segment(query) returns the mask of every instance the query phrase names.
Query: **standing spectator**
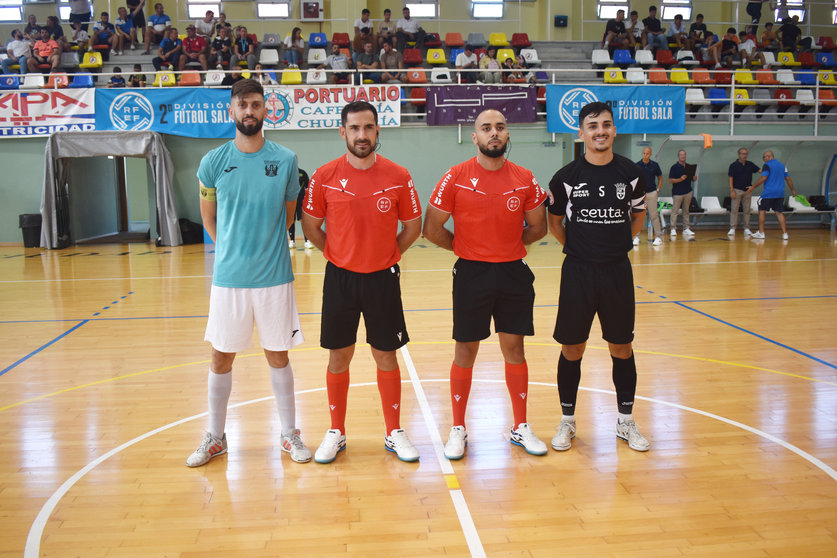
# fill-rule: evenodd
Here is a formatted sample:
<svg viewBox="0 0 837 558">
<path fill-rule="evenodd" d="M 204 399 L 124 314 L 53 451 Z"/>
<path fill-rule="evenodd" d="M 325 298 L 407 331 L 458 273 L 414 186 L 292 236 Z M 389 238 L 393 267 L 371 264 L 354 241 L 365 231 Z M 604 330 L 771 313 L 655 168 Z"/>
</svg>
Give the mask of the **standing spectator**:
<svg viewBox="0 0 837 558">
<path fill-rule="evenodd" d="M 126 82 L 124 78 L 121 74 L 122 71 L 120 67 L 117 66 L 113 68 L 114 75 L 110 79 L 107 84 L 107 88 L 123 88 L 126 86 Z"/>
<path fill-rule="evenodd" d="M 141 64 L 134 64 L 133 69 L 134 73 L 129 76 L 128 83 L 130 87 L 145 87 L 146 83 L 146 76 L 142 72 L 142 68 Z"/>
<path fill-rule="evenodd" d="M 458 460 L 465 456 L 467 441 L 465 417 L 475 363 L 481 341 L 489 337 L 492 317 L 505 365 L 505 380 L 511 401 L 514 421 L 510 431 L 510 443 L 523 447 L 531 455 L 546 455 L 547 447 L 533 432 L 527 420 L 528 368 L 525 356 L 524 337 L 533 335 L 534 275 L 525 262 L 526 247 L 547 234 L 546 217 L 543 205 L 546 195 L 531 172 L 505 158 L 510 136 L 504 115 L 496 110 L 488 109 L 477 115 L 472 140 L 477 148 L 477 156 L 448 170 L 436 186 L 428 206 L 424 230 L 425 237 L 442 248 L 453 251 L 458 258 L 453 269 L 453 337 L 455 341 L 454 356 L 450 374 L 450 388 L 453 424 L 444 452 L 447 459 Z M 454 223 L 454 232 L 444 226 L 451 216 Z"/>
<path fill-rule="evenodd" d="M 327 57 L 326 62 L 318 67 L 318 69 L 323 69 L 327 67 L 337 71 L 330 73 L 329 79 L 331 83 L 336 83 L 340 80 L 345 80 L 350 79 L 350 75 L 348 71 L 338 71 L 341 70 L 350 70 L 352 63 L 351 58 L 348 57 L 340 51 L 340 45 L 333 43 L 332 46 L 332 53 Z"/>
<path fill-rule="evenodd" d="M 746 13 L 751 16 L 751 24 L 759 24 L 762 13 L 762 4 L 770 0 L 749 0 L 746 7 Z"/>
<path fill-rule="evenodd" d="M 231 27 L 226 26 L 218 28 L 218 34 L 212 42 L 208 63 L 216 68 L 223 70 L 223 66 L 222 62 L 227 62 L 228 67 L 232 54 L 232 41 L 229 35 Z"/>
<path fill-rule="evenodd" d="M 380 58 L 382 71 L 381 76 L 381 83 L 399 83 L 405 80 L 405 76 L 404 72 L 398 70 L 404 70 L 403 56 L 392 47 L 392 39 L 386 39 L 383 43 L 383 53 Z"/>
<path fill-rule="evenodd" d="M 202 37 L 206 42 L 208 46 L 211 42 L 216 28 L 214 16 L 214 12 L 211 10 L 207 10 L 203 19 L 196 20 L 194 24 L 196 29 L 197 36 Z"/>
<path fill-rule="evenodd" d="M 56 71 L 60 60 L 60 49 L 57 42 L 50 38 L 49 31 L 45 28 L 41 28 L 40 33 L 40 39 L 33 44 L 32 49 L 32 54 L 27 61 L 29 72 L 38 72 L 38 64 L 49 64 L 51 73 Z"/>
<path fill-rule="evenodd" d="M 37 17 L 33 14 L 29 14 L 27 20 L 27 24 L 24 29 L 23 34 L 25 38 L 33 42 L 40 39 L 40 31 L 42 26 L 37 23 Z"/>
<path fill-rule="evenodd" d="M 171 26 L 171 19 L 168 15 L 164 13 L 164 7 L 160 2 L 155 5 L 155 13 L 148 18 L 148 24 L 145 36 L 145 50 L 144 54 L 150 54 L 150 43 L 160 43 L 170 35 L 168 30 Z"/>
<path fill-rule="evenodd" d="M 232 25 L 226 21 L 226 14 L 223 12 L 219 12 L 219 16 L 218 21 L 216 25 L 216 37 L 222 27 L 226 27 L 230 33 L 229 36 L 232 37 Z"/>
<path fill-rule="evenodd" d="M 136 34 L 136 30 L 134 27 L 133 19 L 128 13 L 126 7 L 118 7 L 118 17 L 114 25 L 116 33 L 116 49 L 120 55 L 123 53 L 125 45 L 129 45 L 130 50 L 135 50 Z"/>
<path fill-rule="evenodd" d="M 257 59 L 255 52 L 256 45 L 252 38 L 248 36 L 247 27 L 241 26 L 237 30 L 238 35 L 234 41 L 233 46 L 233 55 L 231 59 L 231 66 L 235 66 L 241 61 L 246 61 L 248 69 L 254 69 Z"/>
<path fill-rule="evenodd" d="M 661 222 L 658 210 L 658 195 L 662 185 L 662 173 L 661 169 L 656 161 L 651 160 L 652 148 L 647 146 L 643 148 L 641 160 L 636 163 L 645 176 L 646 192 L 645 196 L 646 200 L 647 210 L 654 235 L 653 246 L 658 246 L 662 244 L 662 229 Z M 633 245 L 639 245 L 639 236 L 638 234 L 633 237 Z"/>
<path fill-rule="evenodd" d="M 764 55 L 759 51 L 754 40 L 748 36 L 746 32 L 743 31 L 739 33 L 739 47 L 738 45 L 739 54 L 743 66 L 750 67 L 754 59 L 759 59 L 762 67 L 766 67 L 766 63 Z"/>
<path fill-rule="evenodd" d="M 383 11 L 384 18 L 378 25 L 377 36 L 377 45 L 379 49 L 382 49 L 385 41 L 389 40 L 390 42 L 396 38 L 397 27 L 396 23 L 391 20 L 391 10 L 388 8 Z"/>
<path fill-rule="evenodd" d="M 426 34 L 421 25 L 417 20 L 411 18 L 409 7 L 404 7 L 402 11 L 403 18 L 397 21 L 397 30 L 396 34 L 398 41 L 398 50 L 403 53 L 408 41 L 416 43 L 414 48 L 423 49 Z"/>
<path fill-rule="evenodd" d="M 114 25 L 109 22 L 109 14 L 102 11 L 100 20 L 94 23 L 93 29 L 93 33 L 89 48 L 91 51 L 95 46 L 102 45 L 110 45 L 110 55 L 116 55 L 120 54 L 116 49 L 117 39 Z"/>
<path fill-rule="evenodd" d="M 19 65 L 18 73 L 23 74 L 27 73 L 28 67 L 28 60 L 31 56 L 32 47 L 30 41 L 24 38 L 21 29 L 14 29 L 12 32 L 12 39 L 6 46 L 7 57 L 0 62 L 3 74 L 12 74 L 11 66 L 16 64 Z"/>
<path fill-rule="evenodd" d="M 615 19 L 611 19 L 607 22 L 606 26 L 604 42 L 604 48 L 608 48 L 612 56 L 614 49 L 620 49 L 627 48 L 628 44 L 628 39 L 624 19 L 625 11 L 621 9 L 617 11 Z"/>
<path fill-rule="evenodd" d="M 680 209 L 682 209 L 682 216 L 683 236 L 689 238 L 693 238 L 694 234 L 690 228 L 690 206 L 693 195 L 692 186 L 692 182 L 697 181 L 697 174 L 688 172 L 694 167 L 686 162 L 687 154 L 685 150 L 681 149 L 677 153 L 678 161 L 670 168 L 669 177 L 669 181 L 672 185 L 672 189 L 673 201 L 670 216 L 670 236 L 675 237 L 677 233 L 676 228 L 677 216 Z"/>
<path fill-rule="evenodd" d="M 304 342 L 299 321 L 293 285 L 294 278 L 289 251 L 281 239 L 293 217 L 298 189 L 297 156 L 287 148 L 265 139 L 261 131 L 267 112 L 262 85 L 253 80 L 241 80 L 232 88 L 229 113 L 236 126 L 235 138 L 208 153 L 201 161 L 198 171 L 201 215 L 205 229 L 215 243 L 215 255 L 205 339 L 212 347 L 208 382 L 208 428 L 201 445 L 187 460 L 188 467 L 201 466 L 227 451 L 225 428 L 227 408 L 232 388 L 232 369 L 236 354 L 250 347 L 253 329 L 256 325 L 267 362 L 281 427 L 280 441 L 282 450 L 289 453 L 292 460 L 299 463 L 310 462 L 311 452 L 304 444 L 296 424 L 294 377 L 288 355 L 289 349 Z"/>
<path fill-rule="evenodd" d="M 53 15 L 47 17 L 47 21 L 44 27 L 49 31 L 50 37 L 58 43 L 60 51 L 63 52 L 69 50 L 66 38 L 62 27 L 57 16 L 51 16 Z"/>
<path fill-rule="evenodd" d="M 360 71 L 363 70 L 378 70 L 380 65 L 379 57 L 374 52 L 374 46 L 371 40 L 364 43 L 364 52 L 358 56 L 356 68 Z M 379 83 L 381 79 L 380 72 L 376 71 L 371 72 L 364 71 L 359 74 L 360 85 L 366 80 L 370 80 L 374 83 Z"/>
<path fill-rule="evenodd" d="M 79 51 L 84 52 L 87 50 L 89 41 L 89 36 L 87 32 L 80 21 L 75 21 L 73 24 L 72 44 L 76 45 Z"/>
<path fill-rule="evenodd" d="M 135 31 L 135 41 L 139 41 L 140 37 L 136 34 L 136 30 L 140 30 L 142 43 L 145 44 L 146 28 L 146 20 L 144 12 L 145 0 L 126 0 L 126 5 L 130 15 Z"/>
<path fill-rule="evenodd" d="M 603 337 L 607 343 L 612 362 L 612 378 L 616 393 L 618 414 L 615 434 L 637 452 L 650 450 L 650 443 L 640 432 L 632 415 L 638 374 L 631 344 L 634 338 L 635 314 L 634 288 L 631 263 L 627 256 L 632 246 L 631 239 L 641 228 L 645 218 L 645 185 L 643 172 L 628 159 L 612 152 L 616 132 L 610 107 L 602 102 L 591 102 L 579 111 L 579 135 L 586 147 L 584 155 L 558 171 L 549 183 L 554 202 L 549 207 L 549 229 L 562 245 L 565 256 L 561 272 L 559 307 L 553 338 L 562 345 L 556 374 L 562 415 L 558 430 L 550 445 L 557 451 L 568 451 L 576 434 L 575 414 L 582 361 L 594 317 L 598 315 Z"/>
<path fill-rule="evenodd" d="M 399 259 L 421 233 L 421 206 L 408 170 L 375 153 L 380 129 L 375 107 L 364 101 L 354 101 L 344 106 L 341 113 L 340 135 L 346 141 L 347 153 L 317 169 L 311 178 L 302 221 L 305 234 L 328 260 L 324 277 L 320 345 L 330 352 L 326 378 L 331 425 L 315 454 L 316 463 L 331 463 L 346 446 L 345 420 L 350 379 L 350 365 L 355 349 L 359 319 L 363 314 L 367 338 L 377 369 L 377 380 L 386 428 L 385 447 L 403 461 L 418 461 L 419 454 L 400 425 L 401 389 L 400 371 L 395 351 L 409 342 L 401 300 Z M 327 230 L 321 228 L 327 220 Z"/>
<path fill-rule="evenodd" d="M 285 38 L 284 43 L 285 50 L 284 57 L 285 62 L 292 68 L 298 68 L 303 57 L 304 49 L 304 41 L 299 27 L 294 27 L 291 34 Z"/>
<path fill-rule="evenodd" d="M 796 52 L 801 39 L 802 33 L 796 23 L 796 18 L 792 19 L 785 19 L 782 26 L 777 30 L 777 36 L 782 46 L 782 51 Z"/>
<path fill-rule="evenodd" d="M 478 68 L 478 60 L 473 48 L 470 44 L 465 44 L 463 52 L 458 54 L 455 60 L 455 66 L 457 70 L 474 70 Z M 459 72 L 459 81 L 466 83 L 475 83 L 480 75 L 474 71 Z"/>
<path fill-rule="evenodd" d="M 764 239 L 766 212 L 772 209 L 782 230 L 782 240 L 788 240 L 785 218 L 783 214 L 784 208 L 784 187 L 786 182 L 792 195 L 796 197 L 796 192 L 787 168 L 780 162 L 774 158 L 773 152 L 769 150 L 763 153 L 764 166 L 762 170 L 762 176 L 751 186 L 745 191 L 749 194 L 764 183 L 764 190 L 758 204 L 759 213 L 758 218 L 759 230 L 751 236 L 755 239 Z"/>
<path fill-rule="evenodd" d="M 482 77 L 482 81 L 485 83 L 493 84 L 502 83 L 502 73 L 500 68 L 500 64 L 496 57 L 497 53 L 497 48 L 489 45 L 486 55 L 481 58 L 479 62 L 480 69 L 483 70 Z"/>
<path fill-rule="evenodd" d="M 72 26 L 77 21 L 82 23 L 82 28 L 85 32 L 89 32 L 88 24 L 91 20 L 91 6 L 88 0 L 67 0 L 70 8 L 69 22 Z"/>
<path fill-rule="evenodd" d="M 638 20 L 638 13 L 636 10 L 632 10 L 629 15 L 629 20 L 625 23 L 625 27 L 630 48 L 645 48 L 647 45 L 647 39 L 643 22 Z"/>
<path fill-rule="evenodd" d="M 730 164 L 728 171 L 731 204 L 730 213 L 730 228 L 727 236 L 735 236 L 740 206 L 743 213 L 744 232 L 747 237 L 752 234 L 749 228 L 752 195 L 750 191 L 753 182 L 752 175 L 761 171 L 755 164 L 748 160 L 748 150 L 743 147 L 738 150 L 738 159 Z"/>
<path fill-rule="evenodd" d="M 647 44 L 646 48 L 650 47 L 655 53 L 657 49 L 669 50 L 668 43 L 665 33 L 665 30 L 662 26 L 660 21 L 657 17 L 657 10 L 656 6 L 649 6 L 649 16 L 642 21 L 644 25 L 646 33 Z"/>
<path fill-rule="evenodd" d="M 767 51 L 778 52 L 779 48 L 779 43 L 776 32 L 773 29 L 773 23 L 768 21 L 765 25 L 765 29 L 761 38 L 762 49 Z"/>
<path fill-rule="evenodd" d="M 156 71 L 161 71 L 162 64 L 167 63 L 171 65 L 172 69 L 178 66 L 179 60 L 182 54 L 183 45 L 176 28 L 171 27 L 168 32 L 168 37 L 161 41 L 158 51 L 158 56 L 151 60 Z"/>
<path fill-rule="evenodd" d="M 691 45 L 686 27 L 681 14 L 677 14 L 674 18 L 673 22 L 669 28 L 666 37 L 669 44 L 676 43 L 678 48 L 682 49 L 691 50 Z"/>
<path fill-rule="evenodd" d="M 206 53 L 207 45 L 205 38 L 197 35 L 196 25 L 190 23 L 187 27 L 187 36 L 182 42 L 183 47 L 182 54 L 178 60 L 178 70 L 183 71 L 187 63 L 192 62 L 198 62 L 205 72 L 208 68 L 207 57 Z"/>
</svg>

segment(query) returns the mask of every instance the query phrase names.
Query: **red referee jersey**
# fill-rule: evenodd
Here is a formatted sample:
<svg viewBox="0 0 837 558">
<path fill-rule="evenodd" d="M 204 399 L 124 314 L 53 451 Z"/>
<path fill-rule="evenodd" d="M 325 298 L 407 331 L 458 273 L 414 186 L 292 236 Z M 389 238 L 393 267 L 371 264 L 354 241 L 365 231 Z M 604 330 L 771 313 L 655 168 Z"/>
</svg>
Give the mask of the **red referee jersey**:
<svg viewBox="0 0 837 558">
<path fill-rule="evenodd" d="M 525 212 L 536 209 L 547 198 L 544 190 L 540 187 L 531 171 L 507 160 L 501 169 L 494 171 L 483 169 L 475 157 L 449 169 L 441 179 L 431 196 L 430 205 L 453 216 L 454 222 L 453 252 L 463 259 L 491 262 L 504 262 L 522 259 L 527 254 L 522 239 Z"/>
<path fill-rule="evenodd" d="M 303 209 L 308 215 L 318 219 L 326 219 L 327 235 L 324 254 L 327 259 L 339 267 L 359 273 L 370 273 L 390 267 L 399 261 L 401 256 L 396 240 L 400 221 L 409 221 L 421 217 L 421 206 L 410 175 L 406 169 L 377 154 L 375 162 L 370 168 L 362 170 L 354 168 L 344 155 L 318 168 L 311 177 Z"/>
</svg>

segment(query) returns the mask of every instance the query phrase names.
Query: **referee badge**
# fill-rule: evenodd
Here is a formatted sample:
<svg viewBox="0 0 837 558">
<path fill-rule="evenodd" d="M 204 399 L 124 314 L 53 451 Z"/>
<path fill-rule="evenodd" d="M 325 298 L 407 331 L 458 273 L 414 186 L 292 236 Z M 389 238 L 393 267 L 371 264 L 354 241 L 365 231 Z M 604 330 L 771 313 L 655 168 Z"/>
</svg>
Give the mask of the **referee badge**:
<svg viewBox="0 0 837 558">
<path fill-rule="evenodd" d="M 622 201 L 625 197 L 625 196 L 627 185 L 623 183 L 617 183 L 616 185 L 615 183 L 617 198 Z"/>
</svg>

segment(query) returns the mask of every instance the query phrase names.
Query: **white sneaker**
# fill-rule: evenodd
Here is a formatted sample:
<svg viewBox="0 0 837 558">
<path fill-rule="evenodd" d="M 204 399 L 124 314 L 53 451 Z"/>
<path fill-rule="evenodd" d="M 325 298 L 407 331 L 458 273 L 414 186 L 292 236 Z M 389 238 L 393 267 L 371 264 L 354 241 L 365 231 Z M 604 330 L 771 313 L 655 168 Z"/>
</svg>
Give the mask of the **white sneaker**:
<svg viewBox="0 0 837 558">
<path fill-rule="evenodd" d="M 663 244 L 663 242 L 660 236 L 656 236 L 652 244 L 654 246 L 659 246 Z"/>
<path fill-rule="evenodd" d="M 638 246 L 640 244 L 640 240 L 638 236 L 634 236 L 633 239 L 633 244 L 634 246 Z"/>
<path fill-rule="evenodd" d="M 406 462 L 414 462 L 419 460 L 419 453 L 410 441 L 406 433 L 403 429 L 394 429 L 389 436 L 385 436 L 385 449 L 396 454 L 399 459 Z"/>
<path fill-rule="evenodd" d="M 627 441 L 630 448 L 636 451 L 648 451 L 650 448 L 650 444 L 646 438 L 642 436 L 634 420 L 630 419 L 624 421 L 617 419 L 616 436 L 621 439 Z"/>
<path fill-rule="evenodd" d="M 114 49 L 111 49 L 110 52 L 111 55 L 115 56 L 119 55 L 119 52 Z"/>
<path fill-rule="evenodd" d="M 745 236 L 752 236 L 753 233 L 752 233 L 750 229 L 746 228 L 745 227 L 744 232 Z"/>
<path fill-rule="evenodd" d="M 227 452 L 227 442 L 225 433 L 220 439 L 214 438 L 210 432 L 206 432 L 203 440 L 201 444 L 186 461 L 187 466 L 192 467 L 198 467 L 207 463 L 213 458 L 217 456 L 222 455 Z"/>
<path fill-rule="evenodd" d="M 546 454 L 548 450 L 544 442 L 539 439 L 534 433 L 528 423 L 520 423 L 517 429 L 512 428 L 510 432 L 510 443 L 523 447 L 528 454 L 541 456 Z"/>
<path fill-rule="evenodd" d="M 218 63 L 216 66 L 216 69 L 221 70 L 223 71 L 223 67 L 222 64 Z"/>
<path fill-rule="evenodd" d="M 571 440 L 575 437 L 576 431 L 575 420 L 562 420 L 559 425 L 558 430 L 551 442 L 552 447 L 557 451 L 565 451 L 571 449 Z"/>
<path fill-rule="evenodd" d="M 684 229 L 683 232 L 683 236 L 686 237 L 694 237 L 695 235 L 695 233 L 690 229 Z"/>
<path fill-rule="evenodd" d="M 313 249 L 314 247 L 313 243 L 309 240 L 306 240 L 304 244 L 305 249 Z"/>
<path fill-rule="evenodd" d="M 281 435 L 281 444 L 282 450 L 289 453 L 292 460 L 298 463 L 304 463 L 310 461 L 312 457 L 311 451 L 305 445 L 301 439 L 299 429 L 295 429 L 291 436 Z"/>
<path fill-rule="evenodd" d="M 670 231 L 670 236 L 672 237 L 676 237 L 677 235 L 676 229 L 672 228 Z"/>
<path fill-rule="evenodd" d="M 326 434 L 322 442 L 316 451 L 313 459 L 318 463 L 326 464 L 334 461 L 338 453 L 346 448 L 346 435 L 341 435 L 340 430 L 334 429 L 329 429 Z"/>
<path fill-rule="evenodd" d="M 736 232 L 734 228 L 730 228 L 727 234 L 729 236 L 735 237 Z"/>
<path fill-rule="evenodd" d="M 756 239 L 764 239 L 765 237 L 764 233 L 760 232 L 762 231 L 757 231 L 751 235 L 751 238 Z"/>
<path fill-rule="evenodd" d="M 130 50 L 136 50 L 136 47 L 134 43 L 133 42 L 130 46 Z"/>
<path fill-rule="evenodd" d="M 451 428 L 449 437 L 444 449 L 444 456 L 450 460 L 458 460 L 464 457 L 467 444 L 467 434 L 464 426 L 455 426 Z"/>
<path fill-rule="evenodd" d="M 783 233 L 782 235 L 782 239 L 784 240 L 788 240 L 789 238 L 789 237 L 788 233 Z"/>
<path fill-rule="evenodd" d="M 295 249 L 295 241 L 289 239 L 288 244 L 289 248 L 291 249 Z"/>
<path fill-rule="evenodd" d="M 123 55 L 124 51 L 120 50 L 119 52 L 118 50 L 118 55 L 121 55 L 119 56 Z"/>
</svg>

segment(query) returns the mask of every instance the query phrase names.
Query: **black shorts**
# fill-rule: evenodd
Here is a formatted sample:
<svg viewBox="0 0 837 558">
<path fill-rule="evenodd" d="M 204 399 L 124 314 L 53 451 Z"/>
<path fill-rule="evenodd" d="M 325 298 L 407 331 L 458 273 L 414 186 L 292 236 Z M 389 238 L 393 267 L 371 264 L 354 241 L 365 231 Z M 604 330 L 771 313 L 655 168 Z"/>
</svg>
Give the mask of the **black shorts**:
<svg viewBox="0 0 837 558">
<path fill-rule="evenodd" d="M 400 269 L 398 265 L 371 273 L 356 273 L 327 262 L 323 286 L 323 295 L 320 345 L 327 349 L 340 349 L 356 344 L 360 315 L 363 314 L 367 334 L 366 341 L 374 348 L 381 351 L 394 351 L 407 343 L 409 339 L 406 329 L 400 290 Z"/>
<path fill-rule="evenodd" d="M 88 22 L 92 19 L 90 14 L 76 14 L 70 13 L 68 19 L 71 29 L 73 29 L 74 22 L 78 21 L 82 23 L 81 27 L 84 31 L 88 31 Z"/>
<path fill-rule="evenodd" d="M 133 26 L 138 29 L 146 27 L 146 20 L 143 10 L 138 11 L 133 17 Z M 136 8 L 135 6 L 133 7 L 129 7 L 129 11 Z"/>
<path fill-rule="evenodd" d="M 497 263 L 460 259 L 455 264 L 453 270 L 453 339 L 459 342 L 473 342 L 489 338 L 491 318 L 494 317 L 495 331 L 505 333 L 521 335 L 533 335 L 534 275 L 523 260 Z"/>
<path fill-rule="evenodd" d="M 768 211 L 772 209 L 774 212 L 781 213 L 784 211 L 784 198 L 761 198 L 758 203 L 758 207 L 759 211 Z"/>
<path fill-rule="evenodd" d="M 634 287 L 631 264 L 627 257 L 622 261 L 610 263 L 590 263 L 567 255 L 562 267 L 559 300 L 559 308 L 553 338 L 561 344 L 572 345 L 584 343 L 588 339 L 594 316 L 598 314 L 604 341 L 616 344 L 626 344 L 632 342 L 634 337 L 635 309 Z"/>
</svg>

